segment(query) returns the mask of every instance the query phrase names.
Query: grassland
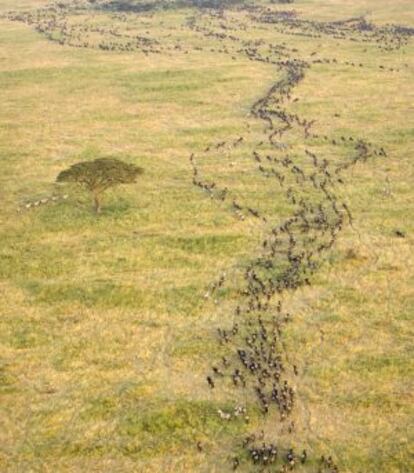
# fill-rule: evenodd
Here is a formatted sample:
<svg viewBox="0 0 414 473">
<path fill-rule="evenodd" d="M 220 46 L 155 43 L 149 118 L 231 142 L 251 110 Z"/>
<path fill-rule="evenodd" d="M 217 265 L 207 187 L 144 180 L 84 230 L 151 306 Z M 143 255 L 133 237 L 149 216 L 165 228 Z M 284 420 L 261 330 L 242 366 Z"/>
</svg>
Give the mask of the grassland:
<svg viewBox="0 0 414 473">
<path fill-rule="evenodd" d="M 188 7 L 115 19 L 107 12 L 69 18 L 69 22 L 110 27 L 112 21 L 156 39 L 168 48 L 156 54 L 133 51 L 104 51 L 97 47 L 79 48 L 49 40 L 29 25 L 0 16 L 0 263 L 1 339 L 0 391 L 1 395 L 0 471 L 8 472 L 222 472 L 230 470 L 236 440 L 264 423 L 250 399 L 229 389 L 209 391 L 204 378 L 223 348 L 217 343 L 216 326 L 232 322 L 228 309 L 234 301 L 239 269 L 256 253 L 263 230 L 249 220 L 239 221 L 224 203 L 218 203 L 193 186 L 189 155 L 194 152 L 204 175 L 231 188 L 233 195 L 278 220 L 290 215 L 291 207 L 256 171 L 250 156 L 253 144 L 260 139 L 263 125 L 249 115 L 251 107 L 282 74 L 269 64 L 217 52 L 217 48 L 232 48 L 231 42 L 203 37 L 184 25 L 192 10 Z M 287 35 L 266 24 L 238 34 L 289 45 L 308 59 L 313 52 L 341 60 L 339 65 L 314 64 L 292 94 L 300 100 L 291 104 L 290 111 L 316 120 L 313 129 L 325 136 L 357 135 L 387 150 L 387 157 L 373 157 L 348 171 L 340 191 L 355 216 L 353 226 L 346 226 L 312 280 L 312 285 L 283 296 L 294 321 L 286 335 L 287 350 L 302 374 L 296 384 L 299 402 L 295 433 L 279 437 L 284 445 L 300 443 L 317 456 L 328 452 L 345 473 L 397 473 L 413 471 L 408 448 L 412 436 L 412 316 L 414 309 L 412 260 L 414 225 L 413 187 L 414 121 L 414 41 L 395 51 L 384 51 L 375 44 Z M 57 187 L 54 181 L 59 171 L 78 161 L 111 155 L 146 168 L 139 184 L 108 192 L 101 217 L 93 215 L 88 196 L 76 189 Z M 414 9 L 411 1 L 365 0 L 306 0 L 271 8 L 297 11 L 302 17 L 318 21 L 330 21 L 365 15 L 376 24 L 396 23 L 414 27 Z M 216 409 L 228 409 L 237 401 L 251 405 L 249 426 L 240 419 L 223 423 Z M 348 150 L 315 138 L 312 146 L 333 163 L 345 158 Z M 0 0 L 0 15 L 10 11 L 35 11 L 49 2 Z M 208 145 L 248 134 L 247 144 L 218 153 L 202 153 Z M 220 294 L 220 303 L 203 296 L 223 271 L 230 275 L 231 285 Z M 26 205 L 54 194 L 69 197 L 33 208 Z M 290 136 L 290 146 L 304 150 L 300 136 Z M 245 12 L 229 12 L 234 21 L 247 22 Z M 174 51 L 177 40 L 190 51 Z M 364 63 L 364 68 L 351 67 L 344 62 Z M 93 47 L 102 39 L 91 36 Z M 238 471 L 252 471 L 244 463 Z"/>
</svg>

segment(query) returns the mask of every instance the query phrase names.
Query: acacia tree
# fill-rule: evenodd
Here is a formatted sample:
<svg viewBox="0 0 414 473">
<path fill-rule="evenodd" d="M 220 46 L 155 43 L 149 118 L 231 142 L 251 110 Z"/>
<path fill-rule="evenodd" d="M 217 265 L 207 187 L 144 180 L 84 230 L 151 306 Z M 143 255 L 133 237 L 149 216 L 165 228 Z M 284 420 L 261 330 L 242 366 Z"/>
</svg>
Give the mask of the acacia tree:
<svg viewBox="0 0 414 473">
<path fill-rule="evenodd" d="M 103 192 L 112 187 L 122 184 L 135 183 L 137 176 L 143 173 L 143 169 L 135 165 L 126 163 L 114 158 L 100 158 L 92 161 L 88 161 L 77 163 L 58 174 L 56 181 L 61 183 L 66 182 L 77 183 L 92 193 L 95 212 L 100 214 L 101 208 L 101 201 Z"/>
</svg>

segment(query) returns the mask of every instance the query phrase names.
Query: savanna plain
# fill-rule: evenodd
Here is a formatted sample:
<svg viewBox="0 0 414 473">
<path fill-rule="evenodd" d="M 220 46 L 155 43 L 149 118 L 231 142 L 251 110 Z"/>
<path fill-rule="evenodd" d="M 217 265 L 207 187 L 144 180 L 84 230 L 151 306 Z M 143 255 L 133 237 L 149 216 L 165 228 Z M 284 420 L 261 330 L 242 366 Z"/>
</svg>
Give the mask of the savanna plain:
<svg viewBox="0 0 414 473">
<path fill-rule="evenodd" d="M 0 472 L 134 472 L 141 473 L 208 472 L 408 473 L 414 471 L 410 447 L 413 441 L 413 380 L 414 90 L 414 3 L 410 0 L 296 0 L 292 1 L 188 0 L 0 0 Z M 55 182 L 59 173 L 76 163 L 107 156 L 144 168 L 136 183 L 111 188 L 104 194 L 99 215 L 94 212 L 90 194 L 76 185 Z"/>
</svg>

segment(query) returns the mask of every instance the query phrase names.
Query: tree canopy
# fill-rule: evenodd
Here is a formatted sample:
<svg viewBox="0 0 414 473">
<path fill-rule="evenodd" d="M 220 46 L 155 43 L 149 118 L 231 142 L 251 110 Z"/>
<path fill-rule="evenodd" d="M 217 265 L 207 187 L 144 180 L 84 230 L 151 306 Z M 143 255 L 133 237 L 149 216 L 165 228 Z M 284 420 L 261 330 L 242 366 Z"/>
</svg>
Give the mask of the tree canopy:
<svg viewBox="0 0 414 473">
<path fill-rule="evenodd" d="M 143 169 L 137 166 L 119 160 L 114 158 L 99 158 L 92 161 L 86 161 L 77 163 L 65 170 L 59 173 L 56 180 L 61 183 L 66 182 L 76 183 L 81 185 L 93 194 L 95 210 L 98 214 L 101 209 L 101 196 L 104 191 L 111 187 L 122 184 L 135 183 L 137 176 L 143 173 Z"/>
</svg>

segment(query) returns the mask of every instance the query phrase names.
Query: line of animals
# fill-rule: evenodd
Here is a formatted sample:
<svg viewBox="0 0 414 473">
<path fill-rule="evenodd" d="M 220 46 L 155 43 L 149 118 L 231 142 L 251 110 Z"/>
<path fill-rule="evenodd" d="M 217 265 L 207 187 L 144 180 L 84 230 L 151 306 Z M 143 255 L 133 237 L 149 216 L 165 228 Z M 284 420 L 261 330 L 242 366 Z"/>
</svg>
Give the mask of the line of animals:
<svg viewBox="0 0 414 473">
<path fill-rule="evenodd" d="M 245 23 L 230 17 L 226 17 L 224 11 L 205 13 L 196 13 L 187 19 L 187 26 L 194 31 L 210 39 L 214 39 L 220 42 L 227 42 L 225 46 L 213 50 L 217 52 L 230 54 L 233 58 L 242 53 L 251 60 L 277 65 L 278 60 L 271 57 L 277 51 L 286 53 L 284 57 L 289 57 L 290 54 L 298 52 L 296 48 L 289 47 L 284 43 L 275 45 L 262 40 L 247 40 L 238 36 L 240 30 L 246 31 L 250 27 L 260 34 L 260 18 L 254 15 L 247 16 Z M 365 42 L 372 44 L 381 49 L 387 49 L 387 42 L 398 43 L 402 48 L 414 34 L 414 29 L 396 26 L 388 29 L 386 34 L 379 34 L 375 41 L 366 39 Z M 355 68 L 376 67 L 371 64 L 347 60 L 343 61 L 335 57 L 320 57 L 317 50 L 308 54 L 306 61 L 310 64 L 329 64 L 342 65 Z M 288 34 L 291 21 L 291 16 L 287 14 L 280 17 L 281 26 L 277 31 L 282 35 Z M 346 38 L 356 42 L 360 40 L 357 28 L 348 28 Z M 380 63 L 377 67 L 379 71 L 399 72 L 398 68 L 386 66 Z M 340 28 L 341 22 L 337 22 L 330 25 L 329 31 Z M 400 34 L 403 34 L 404 40 L 396 41 Z M 321 25 L 322 31 L 324 23 L 310 22 L 315 25 Z M 231 47 L 231 42 L 239 44 L 239 47 Z M 366 20 L 358 19 L 359 23 Z M 398 48 L 390 48 L 391 51 Z M 289 25 L 287 30 L 285 24 Z M 304 24 L 309 23 L 304 20 Z"/>
<path fill-rule="evenodd" d="M 347 19 L 349 20 L 325 22 L 300 19 L 293 11 L 290 15 L 280 14 L 280 12 L 262 8 L 256 13 L 252 13 L 252 19 L 259 23 L 271 24 L 284 34 L 303 36 L 314 38 L 319 38 L 325 35 L 341 40 L 348 40 L 361 43 L 372 43 L 377 44 L 379 48 L 387 51 L 391 51 L 399 49 L 407 44 L 410 37 L 414 35 L 414 28 L 404 27 L 397 25 L 392 25 L 378 26 L 362 17 Z"/>
<path fill-rule="evenodd" d="M 252 158 L 262 176 L 276 182 L 285 192 L 286 198 L 295 208 L 291 216 L 275 226 L 270 217 L 236 200 L 229 189 L 221 186 L 214 180 L 205 180 L 198 166 L 198 159 L 193 153 L 189 158 L 193 171 L 193 184 L 220 201 L 229 201 L 229 208 L 241 219 L 249 217 L 259 219 L 269 230 L 262 242 L 260 254 L 244 267 L 244 283 L 239 289 L 239 300 L 234 310 L 234 322 L 232 326 L 218 328 L 218 342 L 226 348 L 225 355 L 213 365 L 206 379 L 210 390 L 217 389 L 218 384 L 233 385 L 234 389 L 248 391 L 247 402 L 256 402 L 263 416 L 272 416 L 273 422 L 288 423 L 288 433 L 295 432 L 295 423 L 290 420 L 296 404 L 296 381 L 300 376 L 300 369 L 290 361 L 283 340 L 285 326 L 293 317 L 281 308 L 284 291 L 294 291 L 302 286 L 311 284 L 311 276 L 320 265 L 324 253 L 331 249 L 346 222 L 352 225 L 353 217 L 347 204 L 340 199 L 336 186 L 343 183 L 342 172 L 372 156 L 387 157 L 385 150 L 353 136 L 342 136 L 338 139 L 321 136 L 333 146 L 350 146 L 353 152 L 350 158 L 340 163 L 332 163 L 313 152 L 310 145 L 305 148 L 305 155 L 311 163 L 311 172 L 303 167 L 295 154 L 287 153 L 282 141 L 288 133 L 301 133 L 304 141 L 321 137 L 311 130 L 314 123 L 288 111 L 286 106 L 292 102 L 292 90 L 304 79 L 306 70 L 315 62 L 289 56 L 292 52 L 282 45 L 272 45 L 266 58 L 258 51 L 262 44 L 259 40 L 244 51 L 251 60 L 275 64 L 284 74 L 251 109 L 251 115 L 265 124 L 266 144 L 272 149 L 263 153 L 259 147 L 252 152 Z M 336 473 L 340 470 L 331 457 L 313 458 L 310 465 L 306 449 L 283 448 L 271 442 L 252 443 L 253 434 L 242 441 L 242 450 L 232 460 L 233 471 L 247 461 L 260 469 L 266 467 L 281 473 L 296 470 Z M 189 23 L 192 29 L 207 37 L 247 44 L 242 39 L 198 25 L 194 16 Z M 216 153 L 226 146 L 234 147 L 235 140 L 227 140 L 208 147 L 203 151 Z M 211 291 L 219 290 L 226 282 L 222 275 Z M 240 137 L 237 143 L 242 143 L 245 137 Z M 223 20 L 222 12 L 217 16 Z"/>
<path fill-rule="evenodd" d="M 148 30 L 135 36 L 128 20 L 137 21 L 138 14 L 112 12 L 110 18 L 118 22 L 109 26 L 92 26 L 84 21 L 74 25 L 72 14 L 102 12 L 102 2 L 79 1 L 61 6 L 57 4 L 29 13 L 10 13 L 7 18 L 31 25 L 51 40 L 72 46 L 91 47 L 115 51 L 140 51 L 144 53 L 186 53 L 190 50 L 215 52 L 229 55 L 235 60 L 240 56 L 275 67 L 282 75 L 261 99 L 251 106 L 250 116 L 263 124 L 263 139 L 250 154 L 255 173 L 283 192 L 287 201 L 293 208 L 291 216 L 281 222 L 274 222 L 272 217 L 250 204 L 243 204 L 227 186 L 221 186 L 214 178 L 206 179 L 199 166 L 200 159 L 193 154 L 190 158 L 193 175 L 193 184 L 224 204 L 239 220 L 251 219 L 259 224 L 264 235 L 257 255 L 244 265 L 238 290 L 238 301 L 233 310 L 233 324 L 217 329 L 217 336 L 223 355 L 212 367 L 205 380 L 212 393 L 223 384 L 245 394 L 246 404 L 256 406 L 259 412 L 276 425 L 287 426 L 288 435 L 296 432 L 297 390 L 302 370 L 292 361 L 285 344 L 285 328 L 294 318 L 283 306 L 283 295 L 311 283 L 311 277 L 323 260 L 323 255 L 331 249 L 344 225 L 354 223 L 348 204 L 341 200 L 338 185 L 343 184 L 343 172 L 373 156 L 386 157 L 386 151 L 354 136 L 329 137 L 314 132 L 315 122 L 290 111 L 287 107 L 294 102 L 293 92 L 314 64 L 341 64 L 338 59 L 317 58 L 317 52 L 305 55 L 284 43 L 272 44 L 260 38 L 247 40 L 240 36 L 240 31 L 260 33 L 260 28 L 275 28 L 281 34 L 305 35 L 318 39 L 321 35 L 363 43 L 375 44 L 389 52 L 404 46 L 414 31 L 393 25 L 379 28 L 363 19 L 325 23 L 299 19 L 294 11 L 273 11 L 267 7 L 237 4 L 230 9 L 219 8 L 194 10 L 187 16 L 178 31 L 191 32 L 203 39 L 204 46 L 190 46 L 177 37 L 173 29 L 163 38 L 154 38 Z M 238 440 L 231 462 L 234 470 L 245 465 L 261 471 L 314 471 L 320 473 L 339 473 L 339 468 L 330 456 L 317 457 L 303 447 L 279 445 L 265 431 Z M 352 149 L 351 157 L 338 163 L 329 161 L 312 150 L 313 140 L 321 140 L 332 146 Z M 240 136 L 205 147 L 203 157 L 246 145 L 248 138 Z M 305 149 L 301 156 L 290 152 L 287 143 L 290 134 L 302 137 Z M 246 407 L 236 406 L 233 414 L 219 410 L 218 414 L 225 423 L 240 415 L 249 420 Z M 227 275 L 222 275 L 210 290 L 211 294 L 227 284 Z M 355 67 L 365 67 L 363 63 L 348 61 L 343 64 Z M 245 14 L 245 20 L 236 19 L 232 13 Z M 140 28 L 149 28 L 147 23 L 133 23 Z M 95 39 L 86 40 L 85 35 Z"/>
<path fill-rule="evenodd" d="M 34 11 L 24 12 L 9 12 L 6 16 L 9 20 L 21 22 L 33 27 L 38 32 L 44 35 L 47 39 L 60 45 L 66 45 L 72 47 L 94 49 L 105 51 L 130 52 L 139 51 L 147 55 L 160 53 L 166 49 L 161 48 L 159 42 L 147 32 L 136 34 L 127 33 L 120 28 L 125 22 L 125 17 L 115 13 L 111 15 L 111 23 L 107 26 L 93 24 L 94 14 L 99 14 L 88 4 L 58 4 L 49 5 Z M 90 15 L 89 19 L 91 23 L 77 18 L 81 13 Z M 139 24 L 140 29 L 146 28 L 146 25 Z"/>
<path fill-rule="evenodd" d="M 227 7 L 205 8 L 196 9 L 195 17 L 191 14 L 180 27 L 181 31 L 193 30 L 203 34 L 203 27 L 195 24 L 194 18 L 213 19 L 219 32 L 210 30 L 204 34 L 219 41 L 223 47 L 214 48 L 203 45 L 191 45 L 178 35 L 175 27 L 165 25 L 162 20 L 158 25 L 158 38 L 151 30 L 155 25 L 146 21 L 153 17 L 156 10 L 177 9 L 189 5 L 176 2 L 156 2 L 147 6 L 138 4 L 139 11 L 127 7 L 121 2 L 73 0 L 67 3 L 55 2 L 33 11 L 8 12 L 5 17 L 12 21 L 19 21 L 33 27 L 48 39 L 62 45 L 81 48 L 89 48 L 115 52 L 140 52 L 146 55 L 155 54 L 187 54 L 191 51 L 206 51 L 230 54 L 235 61 L 238 54 L 243 53 L 252 59 L 269 63 L 269 58 L 261 52 L 261 59 L 257 56 L 259 44 L 242 40 L 235 35 L 226 32 L 245 30 L 253 25 L 259 29 L 263 24 L 284 35 L 303 35 L 318 39 L 322 36 L 330 36 L 339 40 L 347 39 L 355 42 L 363 42 L 376 45 L 380 48 L 389 51 L 402 48 L 414 34 L 414 29 L 397 25 L 377 26 L 363 18 L 332 22 L 313 21 L 300 19 L 295 11 L 280 11 L 261 5 L 237 2 L 231 7 L 237 13 L 241 12 L 247 14 L 244 22 L 226 15 Z M 368 67 L 361 62 L 345 61 L 341 62 L 336 58 L 326 58 L 312 57 L 308 61 L 315 64 L 341 64 L 353 67 Z M 223 43 L 228 39 L 240 41 L 244 47 L 238 50 L 233 50 Z M 379 70 L 399 71 L 395 68 L 379 65 Z M 317 50 L 310 54 L 317 57 Z M 103 24 L 103 19 L 107 21 L 108 25 Z"/>
<path fill-rule="evenodd" d="M 253 464 L 260 467 L 278 467 L 278 472 L 283 473 L 287 473 L 296 469 L 298 465 L 305 468 L 309 461 L 308 454 L 306 449 L 296 452 L 293 448 L 283 449 L 278 448 L 275 444 L 271 443 L 261 442 L 259 446 L 254 444 L 255 436 L 247 436 L 243 443 L 246 447 L 250 458 Z M 321 456 L 316 462 L 318 473 L 338 473 L 339 469 L 331 457 Z M 233 457 L 233 470 L 237 470 L 240 464 L 238 457 Z"/>
<path fill-rule="evenodd" d="M 34 209 L 48 204 L 55 203 L 66 200 L 70 197 L 67 193 L 62 195 L 54 195 L 34 200 L 28 201 L 24 203 L 23 203 L 18 207 L 18 211 Z"/>
</svg>

